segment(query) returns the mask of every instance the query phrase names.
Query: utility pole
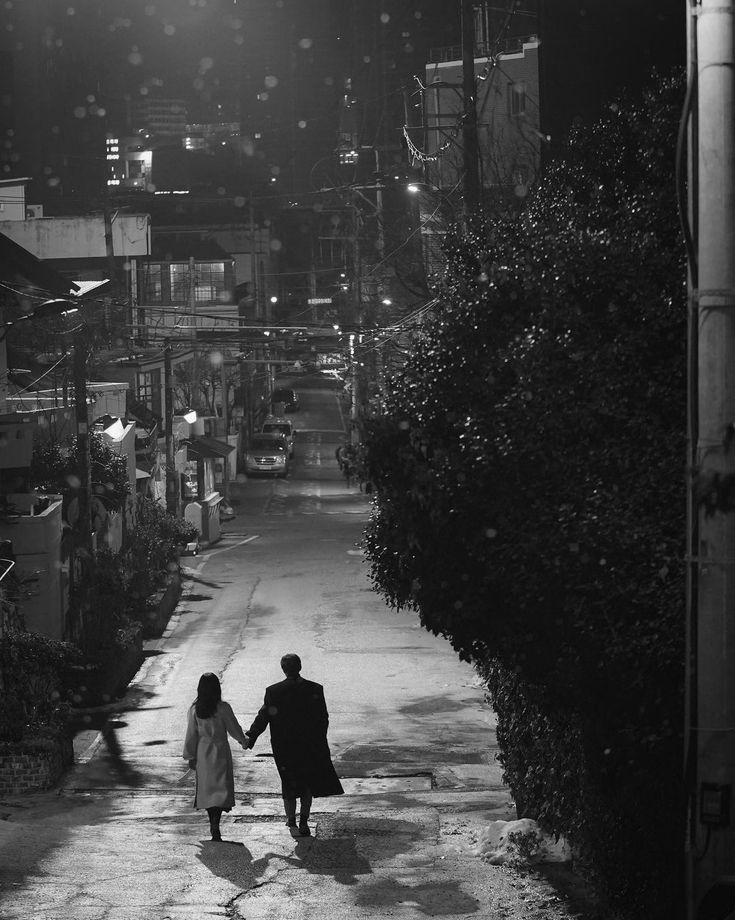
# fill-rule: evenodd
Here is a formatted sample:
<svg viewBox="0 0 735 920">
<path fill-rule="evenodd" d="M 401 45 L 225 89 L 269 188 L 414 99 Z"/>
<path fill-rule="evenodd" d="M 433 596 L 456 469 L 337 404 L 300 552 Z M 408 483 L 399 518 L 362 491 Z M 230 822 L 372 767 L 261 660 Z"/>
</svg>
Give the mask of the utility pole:
<svg viewBox="0 0 735 920">
<path fill-rule="evenodd" d="M 696 198 L 690 204 L 696 223 L 696 287 L 689 292 L 698 322 L 696 390 L 698 419 L 696 438 L 697 479 L 702 487 L 693 494 L 723 495 L 719 508 L 708 513 L 694 505 L 689 526 L 698 525 L 699 541 L 694 561 L 696 586 L 691 648 L 694 674 L 688 688 L 690 787 L 696 802 L 690 813 L 688 864 L 688 915 L 691 920 L 725 920 L 735 909 L 735 828 L 731 802 L 735 785 L 735 507 L 731 498 L 735 477 L 735 232 L 735 0 L 701 0 L 687 3 L 696 39 L 690 46 L 690 79 L 696 78 L 694 101 L 696 124 L 691 160 Z"/>
<path fill-rule="evenodd" d="M 227 369 L 227 361 L 223 358 L 221 368 L 222 411 L 225 442 L 229 444 L 229 399 Z M 229 456 L 223 457 L 223 495 L 226 500 L 229 500 Z"/>
<path fill-rule="evenodd" d="M 165 410 L 164 420 L 166 505 L 167 511 L 174 515 L 178 515 L 178 485 L 175 467 L 174 440 L 173 435 L 173 390 L 170 346 L 167 342 L 164 347 L 164 388 Z"/>
<path fill-rule="evenodd" d="M 78 496 L 78 537 L 82 554 L 88 562 L 92 558 L 91 471 L 89 433 L 89 417 L 87 398 L 87 367 L 88 349 L 85 337 L 85 328 L 83 326 L 74 333 L 73 354 L 73 379 L 78 461 L 80 482 Z"/>
<path fill-rule="evenodd" d="M 350 351 L 353 375 L 350 442 L 356 445 L 360 440 L 358 421 L 366 384 L 362 358 L 361 335 L 350 335 Z M 353 278 L 352 287 L 354 322 L 358 328 L 362 328 L 364 320 L 362 305 L 362 270 L 360 244 L 360 231 L 361 227 L 360 212 L 356 204 L 353 204 L 353 218 L 354 222 L 352 239 L 353 257 Z"/>
<path fill-rule="evenodd" d="M 250 240 L 250 272 L 251 294 L 253 301 L 253 315 L 252 319 L 260 319 L 259 306 L 259 292 L 256 285 L 257 264 L 257 260 L 255 244 L 255 224 L 253 198 L 252 191 L 248 199 L 248 213 Z"/>
<path fill-rule="evenodd" d="M 479 166 L 476 99 L 474 13 L 474 0 L 461 0 L 462 67 L 463 71 L 463 100 L 464 104 L 463 121 L 464 202 L 465 216 L 473 215 L 479 204 Z"/>
<path fill-rule="evenodd" d="M 200 359 L 197 337 L 196 298 L 196 273 L 194 257 L 190 257 L 189 262 L 188 277 L 189 283 L 188 304 L 192 320 L 193 332 L 193 357 L 192 380 L 192 395 L 191 393 L 192 405 L 188 408 L 198 410 L 200 406 L 200 389 L 201 385 L 200 376 Z"/>
<path fill-rule="evenodd" d="M 109 202 L 109 193 L 106 185 L 104 194 L 103 213 L 104 233 L 107 269 L 112 288 L 111 296 L 116 298 L 119 294 L 118 278 L 114 252 L 114 242 L 112 224 L 112 219 Z M 111 310 L 109 300 L 106 300 L 104 313 L 105 319 L 105 335 L 109 344 L 111 338 Z"/>
</svg>

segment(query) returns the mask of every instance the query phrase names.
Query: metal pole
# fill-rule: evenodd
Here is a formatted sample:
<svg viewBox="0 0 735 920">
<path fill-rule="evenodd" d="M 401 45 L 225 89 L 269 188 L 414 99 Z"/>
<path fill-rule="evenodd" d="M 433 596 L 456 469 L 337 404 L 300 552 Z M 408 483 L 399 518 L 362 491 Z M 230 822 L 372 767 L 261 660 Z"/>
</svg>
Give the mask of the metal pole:
<svg viewBox="0 0 735 920">
<path fill-rule="evenodd" d="M 476 103 L 474 12 L 474 0 L 461 0 L 462 35 L 463 98 L 464 102 L 463 125 L 464 193 L 465 214 L 470 215 L 476 210 L 479 203 L 479 168 Z"/>
<path fill-rule="evenodd" d="M 699 181 L 696 208 L 698 215 L 698 287 L 692 298 L 699 315 L 697 466 L 703 489 L 710 496 L 720 485 L 724 503 L 712 513 L 699 512 L 699 543 L 697 559 L 696 708 L 696 777 L 697 807 L 694 817 L 692 867 L 692 915 L 699 920 L 725 919 L 735 908 L 735 834 L 729 802 L 735 782 L 735 508 L 730 497 L 735 477 L 735 275 L 735 137 L 733 112 L 735 105 L 735 0 L 701 0 L 696 20 L 698 145 L 694 154 Z"/>
<path fill-rule="evenodd" d="M 695 102 L 697 67 L 696 25 L 693 0 L 687 0 L 689 6 L 686 24 L 687 36 L 687 89 L 679 140 L 677 184 L 684 180 L 682 158 L 686 154 L 686 202 L 680 201 L 683 232 L 689 237 L 688 254 L 687 423 L 687 468 L 693 471 L 697 468 L 698 434 L 698 374 L 699 319 L 695 295 L 698 288 L 698 278 L 695 242 L 698 238 L 697 221 L 698 186 L 697 167 L 693 154 L 698 148 L 697 115 Z M 697 796 L 697 624 L 699 567 L 696 561 L 699 548 L 699 516 L 693 476 L 687 491 L 687 550 L 689 558 L 686 570 L 685 664 L 684 753 L 685 811 L 685 899 L 687 920 L 694 920 L 694 855 L 698 836 Z"/>
</svg>

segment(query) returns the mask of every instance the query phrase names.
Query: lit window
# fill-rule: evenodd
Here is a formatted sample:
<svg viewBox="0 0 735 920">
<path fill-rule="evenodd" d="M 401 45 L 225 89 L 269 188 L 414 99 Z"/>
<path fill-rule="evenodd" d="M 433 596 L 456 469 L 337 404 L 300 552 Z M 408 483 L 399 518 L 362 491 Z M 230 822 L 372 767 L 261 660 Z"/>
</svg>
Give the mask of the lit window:
<svg viewBox="0 0 735 920">
<path fill-rule="evenodd" d="M 132 179 L 143 178 L 145 174 L 145 161 L 141 159 L 142 160 L 128 160 L 128 177 Z"/>
<path fill-rule="evenodd" d="M 160 264 L 148 264 L 143 267 L 142 272 L 140 298 L 141 302 L 149 304 L 152 303 L 160 303 L 162 300 L 162 272 Z"/>
<path fill-rule="evenodd" d="M 510 116 L 517 116 L 525 114 L 526 108 L 526 87 L 525 82 L 508 83 L 508 108 Z"/>
</svg>

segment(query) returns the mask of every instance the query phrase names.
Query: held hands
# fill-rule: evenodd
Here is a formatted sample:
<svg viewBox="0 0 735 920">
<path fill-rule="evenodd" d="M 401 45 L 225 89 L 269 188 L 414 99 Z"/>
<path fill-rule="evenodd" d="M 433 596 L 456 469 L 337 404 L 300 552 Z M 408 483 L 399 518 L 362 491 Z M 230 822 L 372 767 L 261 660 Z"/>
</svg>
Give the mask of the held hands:
<svg viewBox="0 0 735 920">
<path fill-rule="evenodd" d="M 253 741 L 247 733 L 245 733 L 246 743 L 242 745 L 243 749 L 247 750 L 251 749 L 254 745 Z"/>
</svg>

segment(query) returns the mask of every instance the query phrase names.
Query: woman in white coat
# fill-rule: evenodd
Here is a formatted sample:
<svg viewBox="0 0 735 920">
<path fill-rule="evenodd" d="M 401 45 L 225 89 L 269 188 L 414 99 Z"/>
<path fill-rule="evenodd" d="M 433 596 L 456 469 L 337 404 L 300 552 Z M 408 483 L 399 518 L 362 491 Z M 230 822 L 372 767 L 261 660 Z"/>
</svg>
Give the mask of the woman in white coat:
<svg viewBox="0 0 735 920">
<path fill-rule="evenodd" d="M 212 840 L 221 842 L 220 819 L 223 811 L 229 812 L 235 803 L 232 755 L 228 739 L 228 733 L 246 749 L 250 746 L 249 742 L 237 720 L 229 703 L 222 700 L 220 681 L 214 673 L 204 673 L 198 683 L 197 696 L 189 711 L 183 757 L 188 760 L 189 767 L 196 770 L 196 787 L 194 807 L 206 809 L 208 813 Z"/>
</svg>

